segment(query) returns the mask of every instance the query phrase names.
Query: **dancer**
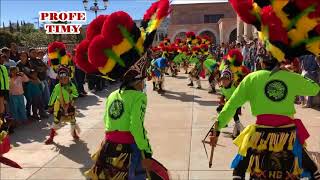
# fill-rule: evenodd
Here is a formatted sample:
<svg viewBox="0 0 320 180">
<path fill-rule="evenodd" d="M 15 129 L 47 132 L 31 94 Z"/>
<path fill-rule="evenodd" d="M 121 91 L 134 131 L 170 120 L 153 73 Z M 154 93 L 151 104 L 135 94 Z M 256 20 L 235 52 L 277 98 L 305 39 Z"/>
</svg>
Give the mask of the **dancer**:
<svg viewBox="0 0 320 180">
<path fill-rule="evenodd" d="M 234 84 L 232 76 L 232 72 L 230 70 L 226 69 L 221 74 L 220 83 L 221 81 L 221 88 L 220 86 L 221 93 L 220 102 L 218 107 L 217 108 L 217 112 L 220 113 L 224 106 L 227 101 L 229 100 L 236 88 L 236 87 Z M 244 128 L 240 121 L 239 115 L 241 115 L 241 107 L 237 108 L 236 112 L 233 117 L 235 124 L 232 135 L 233 138 L 236 138 L 241 132 Z"/>
<path fill-rule="evenodd" d="M 196 81 L 197 85 L 197 89 L 201 89 L 202 88 L 201 83 L 200 77 L 200 73 L 202 70 L 201 56 L 199 54 L 200 48 L 196 46 L 192 48 L 192 54 L 189 60 L 190 63 L 194 64 L 194 66 L 189 73 L 189 78 L 190 84 L 189 82 L 188 86 L 194 86 L 193 82 Z"/>
<path fill-rule="evenodd" d="M 209 58 L 204 61 L 204 67 L 205 67 L 207 71 L 207 75 L 210 77 L 208 78 L 209 84 L 209 89 L 208 93 L 215 94 L 216 92 L 216 87 L 215 89 L 216 83 L 216 81 L 217 83 L 220 76 L 220 72 L 218 68 L 219 65 L 218 64 L 216 61 L 217 60 L 211 59 Z"/>
<path fill-rule="evenodd" d="M 146 53 L 153 41 L 157 29 L 160 25 L 162 21 L 169 13 L 169 0 L 159 0 L 151 5 L 144 16 L 139 29 L 128 14 L 122 11 L 115 12 L 107 16 L 100 16 L 90 23 L 87 30 L 87 39 L 81 42 L 78 47 L 76 53 L 76 63 L 86 72 L 100 72 L 102 76 L 106 76 L 110 79 L 119 79 L 122 83 L 121 87 L 112 93 L 111 93 L 106 102 L 106 108 L 104 117 L 105 129 L 105 137 L 99 149 L 93 157 L 95 163 L 90 170 L 86 172 L 87 177 L 94 180 L 101 179 L 113 179 L 122 180 L 129 179 L 142 180 L 150 177 L 153 179 L 168 179 L 168 174 L 166 169 L 152 158 L 152 150 L 144 126 L 144 117 L 147 106 L 147 96 L 143 91 L 146 72 L 150 65 L 150 53 Z M 155 165 L 159 171 L 154 170 Z"/>
<path fill-rule="evenodd" d="M 152 62 L 153 69 L 153 73 L 155 81 L 154 90 L 155 88 L 155 86 L 158 93 L 164 93 L 164 85 L 165 75 L 164 77 L 165 72 L 165 68 L 168 66 L 167 59 L 163 57 L 159 57 Z"/>
<path fill-rule="evenodd" d="M 261 65 L 264 70 L 261 70 L 250 74 L 244 78 L 235 91 L 220 113 L 210 140 L 212 145 L 215 146 L 218 140 L 220 130 L 228 123 L 238 108 L 248 101 L 251 106 L 252 114 L 258 117 L 255 124 L 249 126 L 236 138 L 234 142 L 239 148 L 239 152 L 232 163 L 233 173 L 233 179 L 245 179 L 245 173 L 249 171 L 251 179 L 299 179 L 302 177 L 308 177 L 314 179 L 320 179 L 320 173 L 318 168 L 315 163 L 311 160 L 305 147 L 305 142 L 309 135 L 302 123 L 302 121 L 294 118 L 295 111 L 294 100 L 296 96 L 313 96 L 319 93 L 320 89 L 319 85 L 310 79 L 305 78 L 298 74 L 282 70 L 280 70 L 280 62 L 286 59 L 291 60 L 302 55 L 310 54 L 320 55 L 319 42 L 320 32 L 316 30 L 320 23 L 316 20 L 320 15 L 313 12 L 320 7 L 320 1 L 314 1 L 310 2 L 300 1 L 295 2 L 291 1 L 256 1 L 250 2 L 248 1 L 230 0 L 233 7 L 244 22 L 255 25 L 260 32 L 260 36 L 268 52 L 263 58 Z"/>
<path fill-rule="evenodd" d="M 56 85 L 52 92 L 48 106 L 49 106 L 52 112 L 53 109 L 54 120 L 50 133 L 49 137 L 46 141 L 45 144 L 52 144 L 57 130 L 63 120 L 70 121 L 71 127 L 71 134 L 75 140 L 79 139 L 80 128 L 79 127 L 76 123 L 75 114 L 74 99 L 78 97 L 78 93 L 76 87 L 71 81 L 70 73 L 68 68 L 62 66 L 58 69 L 58 73 L 57 77 L 60 83 Z"/>
</svg>

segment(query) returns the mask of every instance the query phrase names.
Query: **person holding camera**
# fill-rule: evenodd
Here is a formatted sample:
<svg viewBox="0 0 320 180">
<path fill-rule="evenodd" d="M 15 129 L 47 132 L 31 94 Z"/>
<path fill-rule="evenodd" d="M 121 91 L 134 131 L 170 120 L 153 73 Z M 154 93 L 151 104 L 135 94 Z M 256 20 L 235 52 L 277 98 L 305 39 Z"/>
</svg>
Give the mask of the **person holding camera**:
<svg viewBox="0 0 320 180">
<path fill-rule="evenodd" d="M 24 100 L 24 91 L 23 84 L 29 81 L 29 79 L 23 72 L 19 72 L 18 68 L 16 67 L 10 67 L 10 73 L 9 92 L 9 99 L 10 99 L 9 103 L 10 113 L 11 111 L 13 117 L 17 124 L 20 124 L 28 122 Z"/>
</svg>

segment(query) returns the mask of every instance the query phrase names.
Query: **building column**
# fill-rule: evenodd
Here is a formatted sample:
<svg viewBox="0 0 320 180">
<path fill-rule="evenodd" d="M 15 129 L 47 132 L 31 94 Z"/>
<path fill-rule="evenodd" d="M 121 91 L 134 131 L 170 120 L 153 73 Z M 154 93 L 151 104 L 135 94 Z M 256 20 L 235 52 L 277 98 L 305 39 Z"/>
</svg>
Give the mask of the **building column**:
<svg viewBox="0 0 320 180">
<path fill-rule="evenodd" d="M 222 42 L 226 43 L 224 39 L 224 30 L 223 23 L 222 21 L 219 25 L 219 44 L 224 43 Z"/>
<path fill-rule="evenodd" d="M 244 26 L 244 37 L 246 41 L 251 40 L 252 40 L 253 34 L 252 29 L 252 25 L 248 24 L 245 23 Z"/>
<path fill-rule="evenodd" d="M 240 42 L 243 40 L 244 25 L 242 20 L 241 20 L 239 16 L 237 16 L 237 41 Z"/>
</svg>

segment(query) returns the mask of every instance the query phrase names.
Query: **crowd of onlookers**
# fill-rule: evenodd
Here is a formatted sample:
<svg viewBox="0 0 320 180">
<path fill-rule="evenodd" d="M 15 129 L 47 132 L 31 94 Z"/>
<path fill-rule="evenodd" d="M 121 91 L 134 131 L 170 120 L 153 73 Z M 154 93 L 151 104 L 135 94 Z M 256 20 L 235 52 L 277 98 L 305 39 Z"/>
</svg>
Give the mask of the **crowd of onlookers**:
<svg viewBox="0 0 320 180">
<path fill-rule="evenodd" d="M 6 119 L 6 124 L 3 128 L 7 128 L 12 132 L 15 127 L 48 118 L 48 104 L 52 90 L 57 83 L 57 75 L 51 67 L 46 50 L 31 48 L 27 51 L 18 51 L 18 47 L 15 43 L 11 43 L 9 47 L 4 47 L 0 49 L 1 62 L 0 60 L 1 67 L 0 70 L 1 77 L 0 78 L 0 117 Z M 87 77 L 83 71 L 76 67 L 72 81 L 76 84 L 79 93 L 79 97 L 83 97 L 87 95 L 87 93 L 84 88 L 86 78 L 88 79 L 89 90 L 98 91 L 104 89 L 104 81 L 98 76 L 91 75 Z M 4 87 L 8 84 L 7 91 L 5 91 L 6 87 Z M 73 58 L 75 54 L 75 51 L 73 51 Z"/>
<path fill-rule="evenodd" d="M 218 59 L 222 58 L 227 54 L 229 49 L 234 49 L 236 48 L 240 50 L 243 56 L 244 65 L 253 72 L 261 69 L 260 62 L 266 53 L 267 53 L 263 45 L 257 38 L 251 41 L 234 42 L 227 44 L 222 42 L 221 45 L 213 46 L 212 51 Z M 296 58 L 292 61 L 283 62 L 282 68 L 293 72 L 301 74 L 303 76 L 311 79 L 320 84 L 320 58 L 313 55 L 306 55 Z M 314 100 L 312 100 L 316 97 L 297 97 L 296 102 L 297 104 L 301 104 L 303 108 L 309 108 L 313 106 Z"/>
</svg>

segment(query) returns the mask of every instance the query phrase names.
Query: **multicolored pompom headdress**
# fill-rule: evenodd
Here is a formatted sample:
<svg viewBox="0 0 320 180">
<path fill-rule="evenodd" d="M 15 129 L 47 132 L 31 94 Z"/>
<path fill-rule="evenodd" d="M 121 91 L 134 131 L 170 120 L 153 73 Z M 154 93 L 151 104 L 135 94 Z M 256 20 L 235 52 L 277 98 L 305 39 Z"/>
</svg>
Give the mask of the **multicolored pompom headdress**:
<svg viewBox="0 0 320 180">
<path fill-rule="evenodd" d="M 293 57 L 297 57 L 308 54 L 313 54 L 320 57 L 320 0 L 230 0 L 233 7 L 242 20 L 247 23 L 255 26 L 259 32 L 259 37 L 265 44 L 266 48 L 272 55 L 275 58 L 280 62 L 286 59 L 292 59 Z"/>
<path fill-rule="evenodd" d="M 128 14 L 122 11 L 115 12 L 107 16 L 100 16 L 98 17 L 90 23 L 87 29 L 87 39 L 82 41 L 77 47 L 76 62 L 78 66 L 88 73 L 99 72 L 113 79 L 118 79 L 122 77 L 124 73 L 142 57 L 147 49 L 151 46 L 157 29 L 166 16 L 169 14 L 169 0 L 159 0 L 151 5 L 151 7 L 147 10 L 141 23 L 141 27 L 139 28 Z"/>
<path fill-rule="evenodd" d="M 68 74 L 72 77 L 73 77 L 74 71 L 74 65 L 71 54 L 66 51 L 65 43 L 56 41 L 51 43 L 48 46 L 48 53 L 49 61 L 48 63 L 56 73 L 58 72 L 60 67 L 63 66 L 69 68 L 69 71 L 72 73 Z"/>
</svg>

